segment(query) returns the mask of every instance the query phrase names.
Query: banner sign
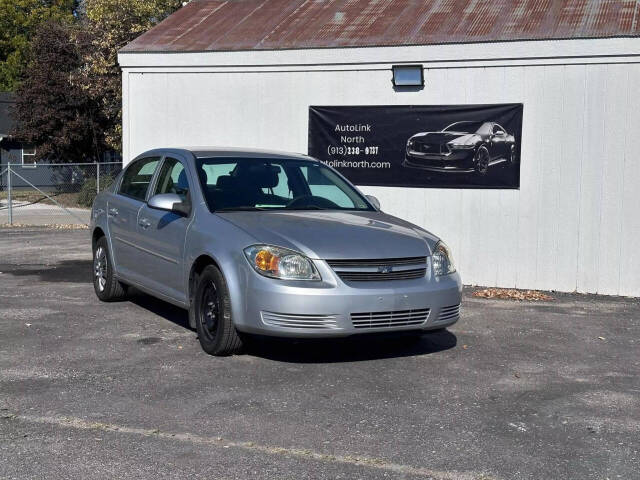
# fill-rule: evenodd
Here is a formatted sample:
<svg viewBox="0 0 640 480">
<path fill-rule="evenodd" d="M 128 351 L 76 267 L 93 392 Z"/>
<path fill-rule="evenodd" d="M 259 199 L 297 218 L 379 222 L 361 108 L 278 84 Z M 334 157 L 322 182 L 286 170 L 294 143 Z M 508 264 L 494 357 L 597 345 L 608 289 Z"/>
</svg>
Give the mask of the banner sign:
<svg viewBox="0 0 640 480">
<path fill-rule="evenodd" d="M 460 188 L 519 188 L 520 148 L 523 108 L 523 104 L 495 104 L 491 105 L 407 106 L 310 106 L 309 111 L 309 132 L 308 153 L 338 170 L 355 184 L 377 186 Z"/>
</svg>

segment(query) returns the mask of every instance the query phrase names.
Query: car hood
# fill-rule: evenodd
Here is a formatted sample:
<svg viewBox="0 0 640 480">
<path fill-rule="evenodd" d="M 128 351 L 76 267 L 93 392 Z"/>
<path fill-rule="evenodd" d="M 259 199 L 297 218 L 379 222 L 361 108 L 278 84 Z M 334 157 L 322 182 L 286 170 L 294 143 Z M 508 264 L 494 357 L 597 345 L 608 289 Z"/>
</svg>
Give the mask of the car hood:
<svg viewBox="0 0 640 480">
<path fill-rule="evenodd" d="M 471 134 L 463 132 L 422 132 L 410 137 L 414 140 L 419 140 L 423 142 L 435 144 L 443 144 L 455 139 L 466 136 Z"/>
<path fill-rule="evenodd" d="M 306 210 L 282 212 L 278 211 L 264 212 L 226 212 L 217 214 L 255 238 L 256 242 L 294 249 L 303 253 L 311 258 L 328 259 L 364 259 L 409 257 L 429 255 L 438 238 L 426 231 L 408 222 L 380 212 L 367 212 L 315 211 Z"/>
</svg>

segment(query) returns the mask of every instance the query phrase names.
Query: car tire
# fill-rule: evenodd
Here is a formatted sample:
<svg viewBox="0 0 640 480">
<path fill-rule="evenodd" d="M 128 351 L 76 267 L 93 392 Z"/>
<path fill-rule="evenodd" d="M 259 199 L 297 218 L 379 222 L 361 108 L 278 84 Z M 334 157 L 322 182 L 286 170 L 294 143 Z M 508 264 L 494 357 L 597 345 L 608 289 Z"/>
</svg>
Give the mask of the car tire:
<svg viewBox="0 0 640 480">
<path fill-rule="evenodd" d="M 489 152 L 485 146 L 480 146 L 477 151 L 475 157 L 474 162 L 475 166 L 475 170 L 478 174 L 485 175 L 488 170 L 490 158 Z"/>
<path fill-rule="evenodd" d="M 510 163 L 511 165 L 515 165 L 517 161 L 515 145 L 512 145 L 510 149 Z"/>
<path fill-rule="evenodd" d="M 96 241 L 93 251 L 93 284 L 96 295 L 101 301 L 108 302 L 116 301 L 124 299 L 127 293 L 127 286 L 118 281 L 114 274 L 113 263 L 112 258 L 110 254 L 106 237 L 102 236 Z"/>
<path fill-rule="evenodd" d="M 199 341 L 203 350 L 210 355 L 221 356 L 231 355 L 240 352 L 242 348 L 242 341 L 232 321 L 230 296 L 226 282 L 220 270 L 215 265 L 208 265 L 199 276 L 193 301 L 192 307 L 196 322 L 196 328 Z"/>
</svg>

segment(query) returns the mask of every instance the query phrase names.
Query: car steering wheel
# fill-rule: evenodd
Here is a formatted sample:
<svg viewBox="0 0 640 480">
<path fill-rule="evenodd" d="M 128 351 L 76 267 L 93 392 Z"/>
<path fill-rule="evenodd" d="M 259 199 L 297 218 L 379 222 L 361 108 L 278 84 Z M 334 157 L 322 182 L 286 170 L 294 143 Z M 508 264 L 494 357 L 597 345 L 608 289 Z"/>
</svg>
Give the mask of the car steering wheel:
<svg viewBox="0 0 640 480">
<path fill-rule="evenodd" d="M 304 195 L 296 198 L 287 203 L 286 208 L 290 208 L 307 207 L 307 206 L 331 209 L 340 207 L 332 201 L 322 197 L 311 195 Z"/>
</svg>

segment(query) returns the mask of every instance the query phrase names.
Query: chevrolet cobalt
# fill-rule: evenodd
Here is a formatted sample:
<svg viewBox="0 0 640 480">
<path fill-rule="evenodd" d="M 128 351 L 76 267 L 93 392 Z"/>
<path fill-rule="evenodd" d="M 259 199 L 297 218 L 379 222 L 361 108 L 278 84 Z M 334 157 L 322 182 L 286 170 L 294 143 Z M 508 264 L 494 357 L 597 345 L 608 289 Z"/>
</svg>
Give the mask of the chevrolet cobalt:
<svg viewBox="0 0 640 480">
<path fill-rule="evenodd" d="M 195 149 L 158 149 L 145 152 L 128 164 L 111 186 L 96 197 L 91 214 L 94 286 L 98 298 L 106 302 L 124 298 L 130 286 L 188 310 L 190 326 L 196 329 L 202 348 L 211 355 L 228 355 L 239 351 L 246 333 L 286 337 L 337 337 L 372 332 L 403 332 L 417 335 L 449 326 L 458 320 L 461 297 L 461 282 L 448 247 L 434 235 L 417 226 L 382 212 L 375 197 L 365 196 L 338 172 L 308 156 L 267 151 L 203 148 Z"/>
</svg>

